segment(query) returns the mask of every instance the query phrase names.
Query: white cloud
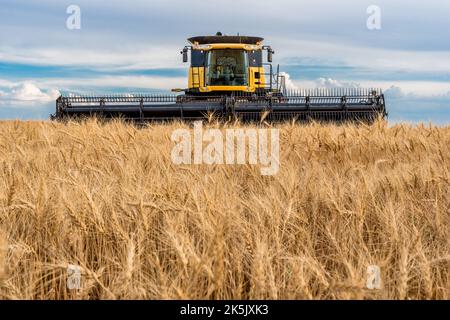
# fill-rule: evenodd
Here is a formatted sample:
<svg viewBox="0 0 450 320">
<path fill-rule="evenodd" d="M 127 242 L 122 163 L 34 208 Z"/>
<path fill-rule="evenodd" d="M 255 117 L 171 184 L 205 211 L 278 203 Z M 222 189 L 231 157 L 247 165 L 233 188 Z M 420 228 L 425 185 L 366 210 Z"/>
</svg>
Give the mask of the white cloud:
<svg viewBox="0 0 450 320">
<path fill-rule="evenodd" d="M 351 82 L 345 82 L 337 80 L 330 78 L 320 78 L 316 80 L 316 87 L 335 88 L 358 88 L 361 86 L 357 83 Z"/>
<path fill-rule="evenodd" d="M 24 101 L 40 101 L 42 102 L 54 100 L 59 95 L 58 91 L 53 89 L 47 92 L 41 91 L 37 86 L 32 83 L 23 83 L 18 86 L 12 90 L 10 95 L 11 99 L 15 100 Z"/>
<path fill-rule="evenodd" d="M 0 91 L 0 100 L 4 103 L 15 103 L 13 104 L 20 103 L 18 104 L 25 103 L 40 104 L 55 101 L 60 94 L 59 91 L 53 88 L 49 88 L 44 90 L 40 89 L 38 86 L 31 82 L 13 83 L 5 81 L 0 82 L 0 83 L 7 84 L 8 91 Z"/>
<path fill-rule="evenodd" d="M 286 72 L 280 72 L 280 74 L 283 78 L 284 76 L 285 85 L 287 90 L 297 90 L 299 89 L 298 86 L 296 86 L 292 80 L 290 75 Z"/>
<path fill-rule="evenodd" d="M 0 79 L 0 88 L 3 88 L 0 90 L 2 90 L 6 89 L 11 88 L 15 85 L 14 82 L 13 82 L 9 80 L 4 79 Z M 4 90 L 3 93 L 5 93 Z"/>
<path fill-rule="evenodd" d="M 393 85 L 394 86 L 392 86 L 384 92 L 386 97 L 389 98 L 396 99 L 400 99 L 405 97 L 405 94 L 401 88 Z"/>
</svg>

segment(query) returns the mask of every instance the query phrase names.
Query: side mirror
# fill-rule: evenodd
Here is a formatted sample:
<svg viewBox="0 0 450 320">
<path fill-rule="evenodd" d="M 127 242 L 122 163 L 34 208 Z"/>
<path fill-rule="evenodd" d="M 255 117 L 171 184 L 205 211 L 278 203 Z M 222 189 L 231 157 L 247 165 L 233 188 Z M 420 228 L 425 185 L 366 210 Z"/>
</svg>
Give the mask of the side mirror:
<svg viewBox="0 0 450 320">
<path fill-rule="evenodd" d="M 188 61 L 188 49 L 186 48 L 184 48 L 182 52 L 183 58 L 183 63 L 187 63 Z"/>
<path fill-rule="evenodd" d="M 268 52 L 267 59 L 269 63 L 272 63 L 273 61 L 273 57 L 274 51 L 270 48 L 269 47 Z"/>
</svg>

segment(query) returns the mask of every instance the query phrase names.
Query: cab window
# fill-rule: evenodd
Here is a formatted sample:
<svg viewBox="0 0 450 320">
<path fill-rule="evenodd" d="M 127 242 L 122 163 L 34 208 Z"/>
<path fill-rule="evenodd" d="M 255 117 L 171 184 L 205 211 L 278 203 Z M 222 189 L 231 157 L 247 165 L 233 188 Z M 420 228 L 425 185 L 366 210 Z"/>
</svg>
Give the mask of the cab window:
<svg viewBox="0 0 450 320">
<path fill-rule="evenodd" d="M 207 66 L 206 79 L 207 85 L 214 86 L 244 86 L 248 85 L 248 56 L 246 51 L 233 49 L 222 49 L 220 50 L 212 50 L 208 52 L 207 59 Z"/>
</svg>

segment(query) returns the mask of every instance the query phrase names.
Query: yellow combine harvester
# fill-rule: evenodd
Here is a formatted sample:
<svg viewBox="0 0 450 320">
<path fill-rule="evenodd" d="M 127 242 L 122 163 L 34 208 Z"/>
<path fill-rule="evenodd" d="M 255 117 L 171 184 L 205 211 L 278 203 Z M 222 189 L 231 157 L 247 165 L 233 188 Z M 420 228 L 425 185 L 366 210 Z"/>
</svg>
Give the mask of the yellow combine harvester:
<svg viewBox="0 0 450 320">
<path fill-rule="evenodd" d="M 214 36 L 201 36 L 189 38 L 190 45 L 182 49 L 183 62 L 188 62 L 190 53 L 190 64 L 187 89 L 172 89 L 177 94 L 167 95 L 142 95 L 130 94 L 118 96 L 87 96 L 77 95 L 61 96 L 56 103 L 56 113 L 52 115 L 53 119 L 93 116 L 108 118 L 119 117 L 136 121 L 180 119 L 202 119 L 213 114 L 217 117 L 227 119 L 279 121 L 295 119 L 302 121 L 314 120 L 323 121 L 359 121 L 372 122 L 377 118 L 386 116 L 385 100 L 382 91 L 378 89 L 348 88 L 326 88 L 287 90 L 283 74 L 279 72 L 279 66 L 275 72 L 272 66 L 272 57 L 274 52 L 270 46 L 263 45 L 263 38 L 244 36 L 228 36 L 218 33 Z M 264 62 L 263 52 L 267 53 L 267 62 Z"/>
</svg>

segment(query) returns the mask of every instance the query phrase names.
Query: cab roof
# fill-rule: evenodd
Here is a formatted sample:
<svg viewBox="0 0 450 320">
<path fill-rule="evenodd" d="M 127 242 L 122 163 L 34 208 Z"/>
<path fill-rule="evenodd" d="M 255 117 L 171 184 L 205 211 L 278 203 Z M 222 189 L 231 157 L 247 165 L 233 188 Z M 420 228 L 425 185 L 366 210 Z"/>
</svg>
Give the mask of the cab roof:
<svg viewBox="0 0 450 320">
<path fill-rule="evenodd" d="M 218 44 L 223 43 L 244 44 L 255 45 L 263 41 L 265 39 L 260 37 L 244 36 L 235 36 L 219 35 L 214 36 L 198 36 L 189 38 L 188 41 L 193 44 L 197 43 L 201 45 L 204 44 Z"/>
</svg>

